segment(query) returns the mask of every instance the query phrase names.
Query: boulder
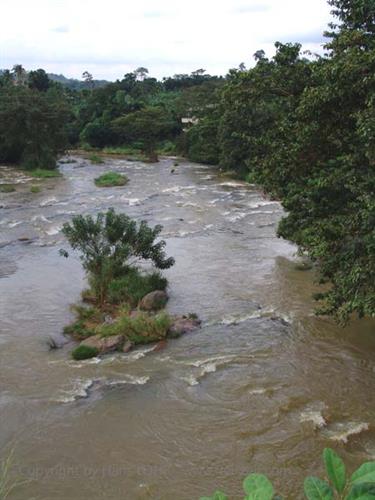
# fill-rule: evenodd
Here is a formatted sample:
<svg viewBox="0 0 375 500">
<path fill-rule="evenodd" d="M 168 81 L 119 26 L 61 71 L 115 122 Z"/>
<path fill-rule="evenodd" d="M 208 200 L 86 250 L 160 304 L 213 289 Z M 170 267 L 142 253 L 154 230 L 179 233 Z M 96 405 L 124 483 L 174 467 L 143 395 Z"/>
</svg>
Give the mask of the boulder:
<svg viewBox="0 0 375 500">
<path fill-rule="evenodd" d="M 143 298 L 140 303 L 140 308 L 145 311 L 155 311 L 164 308 L 168 300 L 168 295 L 165 291 L 159 290 L 151 292 L 144 297 Z"/>
<path fill-rule="evenodd" d="M 129 352 L 132 349 L 133 345 L 130 341 L 126 340 L 123 346 L 122 351 L 125 353 Z"/>
<path fill-rule="evenodd" d="M 80 345 L 82 345 L 96 348 L 99 352 L 99 353 L 103 354 L 115 351 L 121 349 L 124 343 L 125 339 L 123 335 L 115 335 L 106 337 L 102 337 L 99 335 L 88 337 L 88 338 L 82 341 Z"/>
<path fill-rule="evenodd" d="M 184 316 L 174 318 L 173 322 L 168 331 L 168 336 L 173 338 L 181 336 L 183 334 L 191 332 L 195 330 L 200 327 L 201 323 L 200 319 Z"/>
<path fill-rule="evenodd" d="M 153 349 L 153 352 L 158 352 L 166 348 L 167 346 L 167 340 L 163 339 L 158 342 Z"/>
</svg>

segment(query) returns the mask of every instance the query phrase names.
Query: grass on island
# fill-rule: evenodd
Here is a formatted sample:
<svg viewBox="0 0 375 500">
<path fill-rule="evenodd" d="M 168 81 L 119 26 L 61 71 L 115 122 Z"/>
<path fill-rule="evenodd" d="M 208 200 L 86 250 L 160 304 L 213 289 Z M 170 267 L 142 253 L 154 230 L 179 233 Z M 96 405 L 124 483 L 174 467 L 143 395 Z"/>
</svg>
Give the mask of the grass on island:
<svg viewBox="0 0 375 500">
<path fill-rule="evenodd" d="M 32 170 L 28 172 L 32 177 L 42 179 L 54 178 L 61 177 L 61 173 L 56 169 L 45 169 L 37 168 L 39 169 Z"/>
<path fill-rule="evenodd" d="M 12 184 L 0 184 L 0 192 L 5 193 L 11 193 L 16 191 L 16 189 L 14 185 Z"/>
<path fill-rule="evenodd" d="M 103 164 L 104 162 L 104 161 L 98 154 L 92 153 L 88 158 L 89 161 L 94 164 Z"/>
<path fill-rule="evenodd" d="M 70 335 L 76 340 L 81 341 L 94 335 L 99 335 L 103 337 L 107 337 L 117 335 L 123 335 L 131 342 L 135 345 L 152 343 L 167 338 L 169 329 L 172 323 L 170 316 L 164 310 L 155 315 L 150 313 L 141 311 L 131 312 L 131 308 L 126 304 L 123 304 L 116 308 L 112 307 L 110 311 L 113 322 L 108 324 L 105 320 L 106 315 L 95 307 L 85 307 L 80 306 L 74 307 L 78 318 L 75 322 L 64 328 L 64 333 Z"/>
<path fill-rule="evenodd" d="M 96 333 L 104 337 L 122 334 L 134 345 L 153 343 L 167 338 L 168 331 L 172 323 L 170 316 L 163 311 L 155 315 L 145 312 L 138 311 L 134 316 L 130 315 L 128 309 L 125 307 L 119 311 L 115 322 L 111 324 L 104 323 L 96 328 Z"/>
<path fill-rule="evenodd" d="M 71 307 L 76 316 L 76 321 L 64 328 L 64 333 L 70 335 L 76 340 L 80 341 L 93 335 L 111 336 L 121 334 L 125 336 L 134 344 L 145 344 L 166 338 L 171 324 L 171 320 L 168 314 L 162 311 L 156 315 L 138 310 L 132 313 L 132 309 L 138 305 L 143 297 L 154 290 L 165 290 L 168 281 L 158 272 L 143 274 L 137 268 L 129 269 L 127 276 L 113 281 L 110 286 L 108 301 L 105 305 L 104 310 L 99 309 L 95 300 L 93 291 L 89 288 L 81 293 L 83 301 L 91 305 L 75 305 Z M 113 319 L 113 323 L 107 323 L 105 318 L 109 315 Z"/>
<path fill-rule="evenodd" d="M 113 155 L 126 156 L 127 161 L 147 161 L 147 156 L 139 149 L 132 147 L 107 147 L 102 150 L 103 154 Z"/>
<path fill-rule="evenodd" d="M 164 290 L 167 288 L 168 280 L 157 271 L 147 274 L 140 273 L 138 269 L 134 268 L 128 270 L 128 272 L 126 276 L 114 279 L 109 286 L 108 301 L 113 304 L 129 303 L 132 307 L 136 307 L 143 297 L 156 290 Z"/>
<path fill-rule="evenodd" d="M 32 186 L 31 185 L 30 192 L 33 193 L 39 193 L 41 190 L 42 189 L 38 186 L 34 186 L 36 185 Z"/>
<path fill-rule="evenodd" d="M 112 187 L 123 186 L 127 184 L 129 180 L 127 176 L 122 174 L 116 173 L 118 172 L 109 171 L 98 177 L 94 179 L 96 187 Z"/>
</svg>

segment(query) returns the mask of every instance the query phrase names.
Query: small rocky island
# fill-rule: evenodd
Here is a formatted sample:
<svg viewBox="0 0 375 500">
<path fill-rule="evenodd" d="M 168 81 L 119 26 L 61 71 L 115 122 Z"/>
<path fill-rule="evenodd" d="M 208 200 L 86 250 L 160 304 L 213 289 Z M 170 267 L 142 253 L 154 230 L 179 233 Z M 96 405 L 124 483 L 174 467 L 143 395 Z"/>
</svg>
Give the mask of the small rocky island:
<svg viewBox="0 0 375 500">
<path fill-rule="evenodd" d="M 105 213 L 100 213 L 95 217 L 79 215 L 73 218 L 71 223 L 66 223 L 63 228 L 63 232 L 72 248 L 80 252 L 80 257 L 88 278 L 89 288 L 82 292 L 82 304 L 72 306 L 77 318 L 72 324 L 65 327 L 64 332 L 80 343 L 72 352 L 73 358 L 77 360 L 86 359 L 115 351 L 128 352 L 136 345 L 155 343 L 156 351 L 164 348 L 168 338 L 175 338 L 199 328 L 200 321 L 195 314 L 180 316 L 170 316 L 165 310 L 168 299 L 166 278 L 161 275 L 160 270 L 170 268 L 174 263 L 174 258 L 165 256 L 165 240 L 156 241 L 162 229 L 161 225 L 150 228 L 145 221 L 138 223 L 124 214 L 117 214 L 112 208 Z M 145 270 L 144 266 L 147 262 L 152 264 L 152 270 Z M 61 255 L 68 258 L 68 251 L 60 250 Z"/>
</svg>

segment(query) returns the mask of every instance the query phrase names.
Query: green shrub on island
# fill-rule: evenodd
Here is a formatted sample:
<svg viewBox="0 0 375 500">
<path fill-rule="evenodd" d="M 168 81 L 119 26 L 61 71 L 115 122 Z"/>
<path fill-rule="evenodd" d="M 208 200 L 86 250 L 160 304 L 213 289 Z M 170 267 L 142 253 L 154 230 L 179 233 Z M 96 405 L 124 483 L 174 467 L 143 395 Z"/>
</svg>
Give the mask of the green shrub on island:
<svg viewBox="0 0 375 500">
<path fill-rule="evenodd" d="M 171 337 L 179 336 L 183 331 L 172 332 L 173 319 L 164 311 L 157 313 L 131 309 L 140 304 L 145 309 L 152 311 L 164 306 L 168 297 L 164 291 L 167 286 L 167 281 L 157 269 L 166 269 L 174 265 L 174 259 L 165 255 L 165 240 L 156 241 L 162 229 L 161 225 L 150 228 L 145 221 L 138 223 L 124 214 L 117 214 L 112 208 L 105 213 L 99 213 L 96 217 L 79 215 L 72 218 L 72 222 L 64 224 L 62 231 L 73 249 L 79 251 L 82 263 L 87 275 L 90 288 L 84 291 L 82 297 L 86 302 L 90 302 L 91 306 L 72 306 L 77 318 L 75 322 L 65 327 L 64 332 L 81 341 L 93 336 L 103 337 L 119 336 L 131 345 L 146 344 L 166 339 L 171 330 Z M 145 272 L 134 265 L 149 260 L 156 270 Z M 86 351 L 73 351 L 73 357 L 86 355 Z M 66 250 L 59 250 L 63 256 L 68 257 Z"/>
<path fill-rule="evenodd" d="M 32 193 L 39 193 L 41 190 L 42 189 L 38 186 L 31 186 L 30 191 Z"/>
<path fill-rule="evenodd" d="M 94 182 L 97 187 L 112 187 L 123 186 L 127 184 L 129 180 L 127 176 L 122 174 L 116 173 L 118 172 L 109 171 L 96 178 L 95 178 Z"/>
<path fill-rule="evenodd" d="M 323 453 L 323 459 L 328 479 L 328 482 L 313 476 L 307 477 L 304 482 L 304 492 L 307 500 L 375 500 L 375 461 L 363 463 L 348 479 L 345 465 L 341 458 L 330 448 L 326 448 Z M 275 495 L 274 487 L 267 477 L 261 474 L 251 474 L 243 480 L 243 488 L 245 492 L 244 500 L 271 500 L 282 499 L 280 495 Z M 229 497 L 221 491 L 216 491 L 213 496 L 207 497 L 201 497 L 201 500 L 229 500 Z"/>
<path fill-rule="evenodd" d="M 4 193 L 8 193 L 15 192 L 16 190 L 15 186 L 12 184 L 0 184 L 0 192 Z"/>
<path fill-rule="evenodd" d="M 91 154 L 88 158 L 91 163 L 98 164 L 103 164 L 104 162 L 104 161 L 99 155 L 95 154 Z"/>
<path fill-rule="evenodd" d="M 97 356 L 99 352 L 97 348 L 89 346 L 81 345 L 80 345 L 72 351 L 72 355 L 73 359 L 77 360 L 83 360 L 92 358 Z"/>
<path fill-rule="evenodd" d="M 83 321 L 99 322 L 103 321 L 103 315 L 102 311 L 101 311 L 95 307 L 90 307 L 78 305 L 73 305 L 71 308 L 73 312 L 75 312 L 78 318 Z"/>
<path fill-rule="evenodd" d="M 72 323 L 64 327 L 64 334 L 72 336 L 76 340 L 80 341 L 85 339 L 90 336 L 95 335 L 97 326 L 103 322 L 105 318 L 103 312 L 95 307 L 90 307 L 77 305 L 73 305 L 71 308 L 76 315 L 76 320 Z"/>
<path fill-rule="evenodd" d="M 157 271 L 147 274 L 142 274 L 140 270 L 136 268 L 130 268 L 126 275 L 112 281 L 109 286 L 108 299 L 111 304 L 119 304 L 125 302 L 130 304 L 134 307 L 137 306 L 141 299 L 149 293 L 158 290 L 164 290 L 167 288 L 168 280 Z"/>
<path fill-rule="evenodd" d="M 79 251 L 81 260 L 89 282 L 94 299 L 98 307 L 103 310 L 108 299 L 109 288 L 113 281 L 127 276 L 130 269 L 135 267 L 130 264 L 130 259 L 137 261 L 150 261 L 156 269 L 168 269 L 175 263 L 172 257 L 167 258 L 164 249 L 166 244 L 164 240 L 156 241 L 163 227 L 158 225 L 151 229 L 145 221 L 138 223 L 124 214 L 118 214 L 111 208 L 105 213 L 99 213 L 96 217 L 79 215 L 72 218 L 72 222 L 64 224 L 62 231 L 73 249 Z M 60 250 L 61 255 L 68 257 L 68 252 Z"/>
<path fill-rule="evenodd" d="M 70 324 L 64 327 L 63 332 L 65 335 L 69 335 L 79 342 L 95 334 L 95 330 L 89 327 L 86 321 L 78 319 Z"/>
<path fill-rule="evenodd" d="M 38 169 L 31 170 L 29 173 L 30 176 L 35 178 L 44 179 L 60 177 L 61 175 L 59 171 L 58 170 L 46 169 L 36 168 Z"/>
</svg>

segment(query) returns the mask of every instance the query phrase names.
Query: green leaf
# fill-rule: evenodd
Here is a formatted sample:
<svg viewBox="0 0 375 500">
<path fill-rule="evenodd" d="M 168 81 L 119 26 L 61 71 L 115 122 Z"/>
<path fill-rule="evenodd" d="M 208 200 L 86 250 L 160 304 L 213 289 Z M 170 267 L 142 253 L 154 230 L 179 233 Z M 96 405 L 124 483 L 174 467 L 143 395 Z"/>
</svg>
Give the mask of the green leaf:
<svg viewBox="0 0 375 500">
<path fill-rule="evenodd" d="M 367 462 L 363 464 L 353 473 L 351 477 L 351 481 L 353 484 L 368 483 L 375 483 L 375 463 L 374 461 L 372 462 Z"/>
<path fill-rule="evenodd" d="M 246 499 L 249 500 L 272 500 L 274 493 L 274 489 L 272 484 L 266 476 L 261 474 L 250 474 L 244 479 L 243 486 L 245 493 L 247 494 Z"/>
<path fill-rule="evenodd" d="M 346 496 L 346 500 L 374 500 L 375 498 L 375 484 L 371 483 L 362 483 L 358 484 L 355 484 L 350 491 L 347 497 Z"/>
<path fill-rule="evenodd" d="M 326 482 L 318 478 L 310 476 L 305 479 L 304 484 L 304 488 L 305 494 L 308 500 L 331 500 L 334 498 L 332 489 L 330 487 Z"/>
<path fill-rule="evenodd" d="M 340 493 L 344 490 L 346 482 L 346 470 L 345 465 L 340 457 L 330 448 L 325 448 L 323 454 L 323 458 L 328 476 L 336 490 Z"/>
<path fill-rule="evenodd" d="M 219 491 L 218 491 L 214 493 L 213 500 L 228 500 L 228 496 L 223 493 Z"/>
</svg>

